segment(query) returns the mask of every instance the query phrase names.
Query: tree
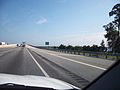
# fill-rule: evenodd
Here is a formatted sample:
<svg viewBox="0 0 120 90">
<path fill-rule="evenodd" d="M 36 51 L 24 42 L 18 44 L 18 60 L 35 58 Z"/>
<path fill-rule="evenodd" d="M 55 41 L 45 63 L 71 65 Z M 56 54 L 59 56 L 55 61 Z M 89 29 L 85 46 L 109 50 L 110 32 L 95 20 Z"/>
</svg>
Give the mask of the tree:
<svg viewBox="0 0 120 90">
<path fill-rule="evenodd" d="M 81 46 L 76 46 L 75 45 L 74 50 L 77 50 L 79 51 L 83 48 Z"/>
<path fill-rule="evenodd" d="M 113 53 L 114 52 L 119 52 L 120 51 L 119 47 L 120 49 L 120 41 L 119 43 L 120 39 L 120 4 L 116 4 L 112 9 L 110 13 L 109 11 L 109 16 L 114 16 L 114 21 L 113 21 L 108 24 L 103 26 L 105 29 L 107 33 L 106 35 L 105 33 L 105 38 L 107 38 L 108 44 L 109 47 L 112 48 Z"/>
<path fill-rule="evenodd" d="M 105 47 L 104 41 L 103 39 L 100 45 L 102 46 L 100 47 Z"/>
<path fill-rule="evenodd" d="M 109 16 L 111 16 L 115 15 L 113 23 L 114 23 L 117 28 L 118 26 L 118 31 L 120 31 L 120 4 L 116 4 L 112 9 L 110 13 L 109 11 Z"/>
<path fill-rule="evenodd" d="M 94 45 L 92 46 L 91 47 L 91 51 L 98 52 L 99 50 L 99 46 L 98 45 Z"/>
<path fill-rule="evenodd" d="M 70 45 L 69 45 L 65 48 L 69 50 L 73 50 L 74 47 Z"/>
<path fill-rule="evenodd" d="M 82 48 L 83 51 L 92 51 L 92 48 L 88 45 L 89 46 L 84 45 Z"/>
<path fill-rule="evenodd" d="M 66 46 L 62 44 L 57 48 L 62 49 L 66 49 Z"/>
<path fill-rule="evenodd" d="M 100 42 L 101 47 L 100 45 L 100 51 L 104 51 L 105 49 L 105 44 L 103 39 L 101 43 Z"/>
</svg>

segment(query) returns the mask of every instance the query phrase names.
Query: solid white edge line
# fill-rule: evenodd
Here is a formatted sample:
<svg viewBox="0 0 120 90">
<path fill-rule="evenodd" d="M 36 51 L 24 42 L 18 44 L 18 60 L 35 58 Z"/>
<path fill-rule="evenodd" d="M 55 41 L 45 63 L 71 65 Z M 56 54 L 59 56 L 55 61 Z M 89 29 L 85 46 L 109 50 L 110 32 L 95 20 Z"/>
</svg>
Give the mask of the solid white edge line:
<svg viewBox="0 0 120 90">
<path fill-rule="evenodd" d="M 42 67 L 36 60 L 33 56 L 26 47 L 26 51 L 27 50 L 29 54 L 32 58 L 39 68 L 43 73 L 46 77 L 50 77 Z"/>
<path fill-rule="evenodd" d="M 73 59 L 66 58 L 61 56 L 58 56 L 58 57 L 69 60 L 70 61 L 78 63 L 92 67 L 103 70 L 107 70 L 104 68 L 100 67 L 90 64 L 78 61 L 73 60 Z"/>
<path fill-rule="evenodd" d="M 68 58 L 60 56 L 53 54 L 47 52 L 47 54 L 61 58 L 67 60 L 77 63 L 85 65 L 91 67 L 96 68 L 102 70 L 107 70 L 107 69 L 97 66 L 90 64 L 78 61 Z"/>
</svg>

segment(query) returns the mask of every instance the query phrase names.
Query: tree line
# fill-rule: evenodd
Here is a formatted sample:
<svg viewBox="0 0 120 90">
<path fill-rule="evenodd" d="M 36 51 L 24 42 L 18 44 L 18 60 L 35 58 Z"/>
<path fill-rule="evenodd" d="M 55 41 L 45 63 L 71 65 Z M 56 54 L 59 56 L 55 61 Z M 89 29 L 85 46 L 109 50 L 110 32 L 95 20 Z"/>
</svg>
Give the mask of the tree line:
<svg viewBox="0 0 120 90">
<path fill-rule="evenodd" d="M 56 47 L 53 48 L 57 49 L 62 49 L 63 51 L 63 49 L 67 50 L 71 50 L 82 51 L 87 51 L 100 52 L 105 52 L 107 50 L 105 46 L 103 39 L 100 45 L 101 46 L 95 45 L 90 46 L 88 45 L 80 46 L 76 46 L 68 45 L 68 46 L 61 44 L 60 46 Z"/>
<path fill-rule="evenodd" d="M 89 45 L 80 46 L 76 46 L 68 45 L 68 46 L 61 44 L 61 45 L 57 47 L 53 47 L 59 49 L 76 50 L 89 51 L 100 52 L 104 52 L 110 50 L 110 52 L 115 53 L 120 53 L 120 3 L 119 3 L 115 5 L 109 13 L 110 18 L 112 15 L 114 18 L 114 20 L 107 24 L 102 27 L 105 29 L 106 33 L 104 36 L 107 40 L 108 46 L 108 48 L 106 48 L 103 40 L 102 41 L 100 44 L 100 46 L 96 45 L 89 46 Z"/>
</svg>

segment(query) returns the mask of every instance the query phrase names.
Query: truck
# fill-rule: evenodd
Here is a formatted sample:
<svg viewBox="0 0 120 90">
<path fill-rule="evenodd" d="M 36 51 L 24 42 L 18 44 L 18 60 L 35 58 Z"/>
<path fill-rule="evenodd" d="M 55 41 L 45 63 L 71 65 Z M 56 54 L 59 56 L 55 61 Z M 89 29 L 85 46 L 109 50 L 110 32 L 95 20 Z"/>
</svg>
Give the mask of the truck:
<svg viewBox="0 0 120 90">
<path fill-rule="evenodd" d="M 0 42 L 0 45 L 6 45 L 6 43 L 4 42 Z"/>
<path fill-rule="evenodd" d="M 25 47 L 25 44 L 27 43 L 23 42 L 22 42 L 21 46 L 24 47 Z"/>
</svg>

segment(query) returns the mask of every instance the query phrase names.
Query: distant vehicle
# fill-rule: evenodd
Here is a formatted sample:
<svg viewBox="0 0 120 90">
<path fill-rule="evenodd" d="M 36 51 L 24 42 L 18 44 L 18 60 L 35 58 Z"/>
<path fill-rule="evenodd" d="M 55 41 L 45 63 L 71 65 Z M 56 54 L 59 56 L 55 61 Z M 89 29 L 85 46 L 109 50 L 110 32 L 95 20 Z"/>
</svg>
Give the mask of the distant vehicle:
<svg viewBox="0 0 120 90">
<path fill-rule="evenodd" d="M 0 42 L 0 45 L 5 45 L 7 43 L 3 42 Z"/>
<path fill-rule="evenodd" d="M 21 44 L 20 47 L 25 47 L 25 45 L 23 44 Z"/>
<path fill-rule="evenodd" d="M 26 46 L 26 43 L 24 42 L 22 42 L 21 46 L 24 47 Z"/>
<path fill-rule="evenodd" d="M 17 44 L 17 47 L 19 47 L 19 44 Z"/>
<path fill-rule="evenodd" d="M 25 47 L 25 45 L 21 44 L 21 47 Z"/>
<path fill-rule="evenodd" d="M 18 44 L 17 43 L 17 47 L 20 47 L 22 45 Z"/>
</svg>

